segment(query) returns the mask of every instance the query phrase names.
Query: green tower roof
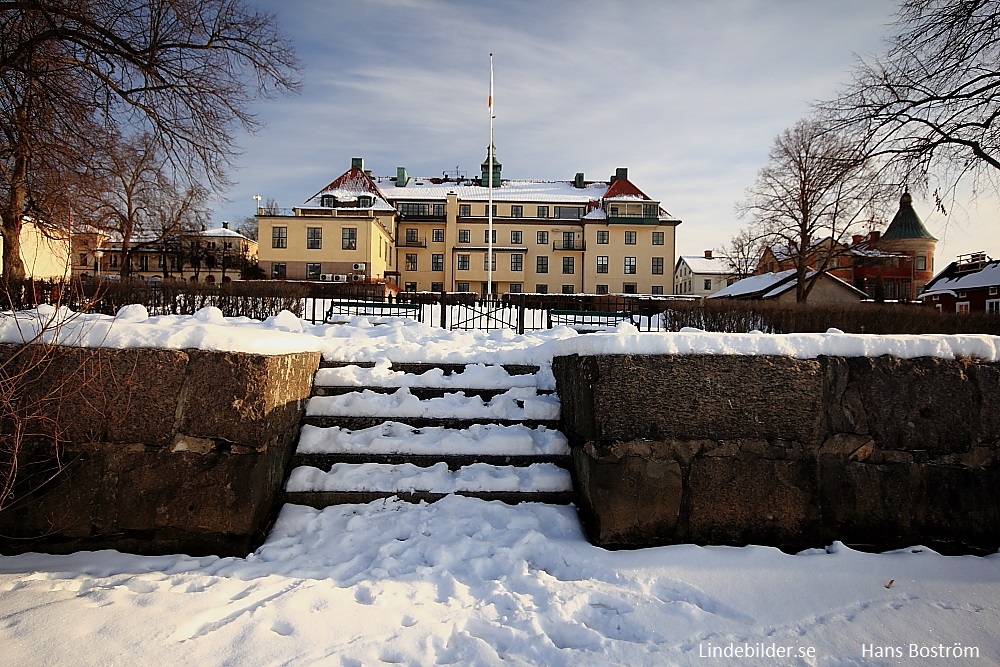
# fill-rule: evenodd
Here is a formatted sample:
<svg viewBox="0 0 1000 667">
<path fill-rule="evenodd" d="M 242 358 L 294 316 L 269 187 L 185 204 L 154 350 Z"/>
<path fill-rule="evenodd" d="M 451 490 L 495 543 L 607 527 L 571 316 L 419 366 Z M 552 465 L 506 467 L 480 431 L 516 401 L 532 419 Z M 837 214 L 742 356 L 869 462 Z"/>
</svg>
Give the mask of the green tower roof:
<svg viewBox="0 0 1000 667">
<path fill-rule="evenodd" d="M 910 239 L 923 238 L 936 240 L 925 227 L 912 206 L 912 196 L 908 193 L 904 192 L 900 199 L 900 205 L 898 210 L 891 222 L 881 236 L 882 239 Z"/>
</svg>

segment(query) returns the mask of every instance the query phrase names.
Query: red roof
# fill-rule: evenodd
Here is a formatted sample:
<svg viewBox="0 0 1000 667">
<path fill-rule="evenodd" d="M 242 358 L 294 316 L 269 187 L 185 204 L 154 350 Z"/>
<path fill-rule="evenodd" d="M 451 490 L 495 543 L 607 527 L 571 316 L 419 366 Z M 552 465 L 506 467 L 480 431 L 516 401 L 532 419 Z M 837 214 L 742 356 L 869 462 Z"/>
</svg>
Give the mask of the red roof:
<svg viewBox="0 0 1000 667">
<path fill-rule="evenodd" d="M 652 199 L 640 190 L 628 180 L 624 178 L 617 178 L 610 186 L 601 198 L 606 199 L 616 197 L 637 197 L 647 201 Z"/>
<path fill-rule="evenodd" d="M 353 192 L 369 192 L 381 200 L 382 195 L 372 178 L 361 169 L 352 168 L 345 172 L 310 198 L 311 199 L 322 193 L 337 190 L 343 190 Z"/>
</svg>

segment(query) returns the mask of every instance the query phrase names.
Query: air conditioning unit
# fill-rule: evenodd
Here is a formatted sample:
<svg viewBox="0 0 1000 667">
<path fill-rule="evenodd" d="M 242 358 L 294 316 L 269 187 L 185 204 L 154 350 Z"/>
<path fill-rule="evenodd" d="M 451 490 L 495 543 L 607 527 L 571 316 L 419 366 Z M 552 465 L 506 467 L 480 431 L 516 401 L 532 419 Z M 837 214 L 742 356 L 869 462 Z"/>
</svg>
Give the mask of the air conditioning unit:
<svg viewBox="0 0 1000 667">
<path fill-rule="evenodd" d="M 360 274 L 356 274 L 352 275 L 352 280 L 355 281 L 361 281 L 365 279 L 365 276 Z"/>
<path fill-rule="evenodd" d="M 323 281 L 332 281 L 334 278 L 333 274 L 320 274 L 320 280 Z"/>
<path fill-rule="evenodd" d="M 348 280 L 348 276 L 343 274 L 332 275 L 333 282 L 347 282 Z"/>
<path fill-rule="evenodd" d="M 354 263 L 353 266 L 353 270 L 355 271 L 359 271 L 364 272 L 366 269 L 366 264 L 364 263 Z"/>
</svg>

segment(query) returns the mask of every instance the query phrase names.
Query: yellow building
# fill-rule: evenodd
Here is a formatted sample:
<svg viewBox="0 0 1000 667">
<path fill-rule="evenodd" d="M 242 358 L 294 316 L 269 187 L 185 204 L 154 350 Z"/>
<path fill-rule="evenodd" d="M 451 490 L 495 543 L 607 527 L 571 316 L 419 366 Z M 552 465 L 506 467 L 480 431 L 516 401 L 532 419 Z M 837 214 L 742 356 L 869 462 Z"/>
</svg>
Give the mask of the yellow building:
<svg viewBox="0 0 1000 667">
<path fill-rule="evenodd" d="M 67 279 L 70 275 L 70 241 L 64 237 L 60 238 L 52 232 L 43 232 L 32 221 L 26 220 L 22 224 L 19 240 L 20 240 L 21 255 L 26 277 L 38 279 L 58 280 Z M 0 234 L 0 253 L 2 253 L 4 240 Z M 0 264 L 0 273 L 4 270 Z"/>
<path fill-rule="evenodd" d="M 493 292 L 672 294 L 676 219 L 629 181 L 626 169 L 619 169 L 609 182 L 589 182 L 579 173 L 573 181 L 528 181 L 500 179 L 500 164 L 494 161 L 496 188 L 486 187 L 488 162 L 484 160 L 482 178 L 415 178 L 400 166 L 395 177 L 371 177 L 356 157 L 351 169 L 286 216 L 258 212 L 261 267 L 272 277 L 328 279 L 338 281 L 384 277 L 408 291 L 468 291 L 486 294 L 488 281 L 489 201 L 493 199 Z M 327 238 L 334 235 L 334 246 L 311 247 L 311 240 Z M 349 248 L 349 231 L 353 228 L 359 240 Z"/>
<path fill-rule="evenodd" d="M 229 228 L 228 223 L 224 223 L 221 227 L 188 232 L 155 242 L 147 239 L 133 239 L 129 254 L 131 265 L 130 274 L 132 278 L 153 281 L 162 279 L 214 283 L 240 279 L 244 268 L 256 264 L 258 243 Z M 99 277 L 103 279 L 117 279 L 121 274 L 124 260 L 121 242 L 106 232 L 92 230 L 74 233 L 73 238 L 73 260 L 72 269 L 74 277 Z"/>
</svg>

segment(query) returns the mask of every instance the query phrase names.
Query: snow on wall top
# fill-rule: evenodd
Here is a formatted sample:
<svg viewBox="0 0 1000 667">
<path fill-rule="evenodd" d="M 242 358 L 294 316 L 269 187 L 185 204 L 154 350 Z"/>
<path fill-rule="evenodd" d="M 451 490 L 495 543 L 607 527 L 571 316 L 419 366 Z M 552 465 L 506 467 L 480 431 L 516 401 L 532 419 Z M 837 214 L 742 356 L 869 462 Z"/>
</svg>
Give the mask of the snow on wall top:
<svg viewBox="0 0 1000 667">
<path fill-rule="evenodd" d="M 608 187 L 608 183 L 598 182 L 589 184 L 582 188 L 575 187 L 572 182 L 559 181 L 504 180 L 502 186 L 491 189 L 493 201 L 564 202 L 568 204 L 582 205 L 601 198 Z M 379 178 L 377 185 L 383 197 L 391 201 L 415 201 L 432 200 L 443 201 L 447 199 L 449 193 L 456 193 L 459 199 L 465 201 L 488 201 L 491 188 L 483 186 L 448 182 L 434 184 L 429 179 L 409 178 L 407 186 L 397 187 L 394 181 Z"/>
<path fill-rule="evenodd" d="M 991 362 L 1000 361 L 1000 337 L 981 335 L 918 335 L 892 336 L 845 334 L 834 329 L 822 334 L 723 334 L 690 329 L 666 333 L 639 332 L 633 325 L 624 322 L 613 332 L 581 334 L 566 326 L 518 335 L 510 331 L 453 331 L 407 320 L 390 320 L 377 326 L 367 317 L 357 317 L 343 325 L 310 325 L 286 311 L 263 321 L 224 317 L 216 307 L 207 307 L 190 316 L 149 316 L 144 306 L 124 306 L 115 317 L 90 314 L 77 315 L 66 309 L 47 306 L 14 314 L 0 312 L 0 343 L 21 343 L 45 329 L 40 338 L 48 342 L 82 347 L 196 349 L 264 354 L 283 354 L 305 351 L 321 351 L 327 360 L 371 361 L 535 364 L 548 367 L 553 356 L 576 354 L 669 354 L 770 355 L 813 358 L 823 355 L 851 357 L 892 355 L 903 358 L 924 357 L 972 357 Z"/>
</svg>

